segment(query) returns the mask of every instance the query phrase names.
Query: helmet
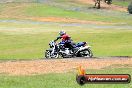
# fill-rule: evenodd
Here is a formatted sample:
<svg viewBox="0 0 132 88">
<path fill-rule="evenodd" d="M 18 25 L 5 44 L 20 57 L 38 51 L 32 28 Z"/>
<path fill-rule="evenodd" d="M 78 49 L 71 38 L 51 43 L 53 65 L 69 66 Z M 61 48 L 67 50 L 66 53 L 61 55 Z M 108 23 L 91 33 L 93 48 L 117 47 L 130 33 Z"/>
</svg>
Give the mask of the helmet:
<svg viewBox="0 0 132 88">
<path fill-rule="evenodd" d="M 61 36 L 67 33 L 64 31 L 60 31 L 59 34 Z"/>
</svg>

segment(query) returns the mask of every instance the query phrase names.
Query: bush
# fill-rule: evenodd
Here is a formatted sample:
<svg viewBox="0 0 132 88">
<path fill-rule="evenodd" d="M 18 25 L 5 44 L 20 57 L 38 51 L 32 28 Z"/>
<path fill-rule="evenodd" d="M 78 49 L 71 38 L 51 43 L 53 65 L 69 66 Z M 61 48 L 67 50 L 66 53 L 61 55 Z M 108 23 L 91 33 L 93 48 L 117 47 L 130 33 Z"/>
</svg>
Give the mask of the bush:
<svg viewBox="0 0 132 88">
<path fill-rule="evenodd" d="M 132 13 L 132 2 L 131 2 L 128 7 L 128 11 L 131 15 Z"/>
</svg>

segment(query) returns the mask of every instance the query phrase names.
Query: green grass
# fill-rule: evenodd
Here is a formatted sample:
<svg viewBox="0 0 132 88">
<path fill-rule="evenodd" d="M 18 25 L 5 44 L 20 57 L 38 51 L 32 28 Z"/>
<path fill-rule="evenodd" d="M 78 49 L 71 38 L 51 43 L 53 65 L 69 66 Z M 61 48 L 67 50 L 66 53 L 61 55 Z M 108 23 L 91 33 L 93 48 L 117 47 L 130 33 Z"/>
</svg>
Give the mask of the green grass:
<svg viewBox="0 0 132 88">
<path fill-rule="evenodd" d="M 131 1 L 113 1 L 112 3 L 116 5 L 123 6 L 124 7 L 128 7 L 128 5 L 129 5 Z"/>
<path fill-rule="evenodd" d="M 60 4 L 56 5 L 38 4 L 32 3 L 28 4 L 24 3 L 19 4 L 17 3 L 10 3 L 6 4 L 2 4 L 1 8 L 2 10 L 0 17 L 2 17 L 1 20 L 10 20 L 6 22 L 0 22 L 0 59 L 33 59 L 44 58 L 44 52 L 48 47 L 48 42 L 56 38 L 58 35 L 59 30 L 66 30 L 69 35 L 73 38 L 73 40 L 77 42 L 82 41 L 90 42 L 95 57 L 96 56 L 132 56 L 132 40 L 131 42 L 132 36 L 132 30 L 125 29 L 119 30 L 121 28 L 120 25 L 125 24 L 124 26 L 126 25 L 131 26 L 132 22 L 132 20 L 131 22 L 132 16 L 127 14 L 123 12 L 102 10 L 92 9 L 87 8 L 85 4 L 84 7 L 82 4 L 79 6 L 80 10 L 73 10 L 69 7 L 67 10 L 64 5 L 63 7 L 62 5 L 60 9 Z M 117 28 L 109 28 L 96 29 L 92 27 L 93 28 L 89 27 L 93 24 L 84 25 L 78 24 L 75 26 L 62 26 L 64 25 L 68 25 L 64 23 L 44 23 L 42 24 L 38 22 L 37 23 L 30 20 L 32 22 L 25 22 L 23 17 L 28 17 L 26 18 L 35 17 L 60 17 L 73 18 L 83 20 L 91 20 L 98 21 L 111 22 L 115 22 L 117 27 Z M 5 13 L 10 14 L 8 18 L 4 18 Z M 80 3 L 76 3 L 77 4 L 73 5 L 74 9 Z M 24 22 L 22 22 L 18 19 L 23 19 Z M 15 21 L 13 22 L 9 22 L 13 19 Z M 61 5 L 65 4 L 61 1 Z M 99 25 L 95 25 L 95 27 L 99 27 Z M 108 25 L 104 25 L 105 27 L 110 26 Z M 24 16 L 20 16 L 21 13 Z M 78 25 L 82 25 L 79 28 Z M 69 6 L 73 4 L 68 4 Z"/>
<path fill-rule="evenodd" d="M 62 30 L 62 27 L 61 25 L 65 25 L 63 24 L 58 23 L 54 24 L 42 24 L 44 25 L 38 24 L 25 24 L 7 23 L 4 23 L 0 24 L 2 28 L 0 28 L 0 59 L 35 59 L 44 58 L 44 51 L 49 48 L 48 44 L 50 41 L 55 39 L 58 35 L 59 30 Z M 128 29 L 123 30 L 115 29 L 96 29 L 83 26 L 78 27 L 70 26 L 65 26 L 63 29 L 64 30 L 70 35 L 75 42 L 85 41 L 90 43 L 90 46 L 91 44 L 94 55 L 95 56 L 132 56 L 132 40 L 131 42 L 132 36 L 132 30 L 126 30 Z M 4 25 L 8 26 L 10 27 L 5 27 Z M 100 25 L 94 25 L 98 27 Z M 119 27 L 121 26 L 117 26 L 117 28 Z"/>
<path fill-rule="evenodd" d="M 131 38 L 132 33 L 126 32 L 120 33 L 122 32 L 114 33 L 105 33 L 101 32 L 103 33 L 84 33 L 78 34 L 78 36 L 80 39 L 80 41 L 86 41 L 91 43 L 93 51 L 94 51 L 95 56 L 131 56 L 131 51 L 130 49 L 132 49 L 130 44 L 132 44 L 131 40 L 132 36 Z M 90 41 L 87 41 L 88 40 Z M 129 50 L 128 48 L 129 47 Z"/>
<path fill-rule="evenodd" d="M 62 8 L 52 6 L 40 4 L 36 4 L 38 5 L 32 6 L 28 8 L 27 9 L 26 11 L 27 15 L 31 16 L 44 17 L 51 17 L 49 16 L 54 17 L 62 17 L 73 18 L 84 19 L 88 20 L 86 19 L 91 19 L 91 20 L 96 18 L 100 18 L 102 16 L 98 16 L 97 14 L 92 15 L 94 14 L 87 13 L 89 14 L 86 13 L 74 11 L 68 10 L 66 10 Z"/>
<path fill-rule="evenodd" d="M 84 88 L 130 88 L 132 87 L 132 83 L 128 84 L 87 84 L 83 86 L 79 86 L 81 85 L 77 84 L 76 79 L 76 74 L 75 72 L 73 73 L 60 73 L 56 74 L 54 73 L 41 75 L 27 76 L 14 76 L 0 75 L 0 88 L 81 88 L 79 87 Z M 117 68 L 113 69 L 109 69 L 95 70 L 88 70 L 88 73 L 91 74 L 128 74 L 132 75 L 131 69 L 132 71 L 132 69 L 128 68 Z"/>
<path fill-rule="evenodd" d="M 72 10 L 72 8 L 66 9 L 62 7 L 49 5 L 41 4 L 35 4 L 37 5 L 33 5 L 27 8 L 25 8 L 25 14 L 29 16 L 42 17 L 57 17 L 72 18 L 83 20 L 90 20 L 97 21 L 110 22 L 119 23 L 119 25 L 121 21 L 122 22 L 127 24 L 131 24 L 131 20 L 129 19 L 132 19 L 132 17 L 127 14 L 124 13 L 126 12 L 122 13 L 124 12 L 113 11 L 109 10 L 111 11 L 103 10 L 91 9 L 87 9 L 89 8 L 85 6 L 85 7 L 78 7 L 80 8 L 81 8 L 81 11 L 76 10 Z M 79 8 L 77 7 L 73 7 L 75 8 L 73 9 L 77 8 Z"/>
<path fill-rule="evenodd" d="M 57 5 L 51 5 L 31 3 L 29 4 L 23 3 L 19 3 L 21 4 L 16 3 L 0 4 L 0 19 L 4 21 L 7 20 L 16 20 L 17 18 L 17 22 L 0 22 L 0 60 L 7 60 L 34 59 L 39 59 L 44 58 L 44 51 L 48 48 L 48 44 L 49 42 L 57 37 L 60 30 L 65 30 L 72 38 L 75 42 L 85 41 L 90 43 L 89 44 L 92 46 L 92 50 L 94 54 L 94 56 L 132 56 L 132 30 L 126 28 L 122 29 L 120 25 L 125 24 L 130 26 L 132 23 L 131 18 L 132 20 L 132 16 L 124 12 L 114 11 L 109 10 L 109 11 L 105 10 L 89 9 L 89 6 L 77 3 L 71 2 L 65 3 L 68 1 L 66 0 L 59 0 L 63 2 Z M 77 84 L 75 80 L 76 74 L 75 72 L 71 72 L 67 73 L 56 73 L 37 75 L 38 74 L 31 76 L 10 76 L 3 73 L 0 74 L 0 88 L 81 88 L 79 87 L 86 88 L 130 88 L 132 87 L 132 83 L 128 84 L 92 84 L 81 86 Z M 103 25 L 107 27 L 108 28 L 93 28 L 96 27 L 100 27 L 100 25 L 91 24 L 84 25 L 78 26 L 81 24 L 74 24 L 77 26 L 64 26 L 68 24 L 62 23 L 47 23 L 43 24 L 34 22 L 22 22 L 18 19 L 22 19 L 33 17 L 58 17 L 73 18 L 83 20 L 89 20 L 109 22 L 120 24 L 115 28 L 109 28 L 110 25 Z M 87 70 L 87 73 L 92 74 L 90 73 L 97 74 L 119 74 L 123 73 L 124 74 L 128 74 L 132 75 L 132 69 L 130 68 L 120 68 L 106 67 L 106 69 L 97 70 L 93 70 L 91 69 Z M 123 6 L 127 6 L 128 2 L 124 4 L 121 2 L 116 4 Z M 75 8 L 79 6 L 80 10 L 73 10 L 71 6 Z M 66 3 L 67 4 L 63 6 L 59 6 L 64 4 Z M 95 26 L 91 28 L 91 25 Z M 68 7 L 65 6 L 68 5 Z"/>
<path fill-rule="evenodd" d="M 74 2 L 67 2 L 67 4 L 68 6 L 65 5 L 65 2 L 60 2 L 62 3 L 57 3 L 57 5 L 48 4 L 32 3 L 28 4 L 24 3 L 14 3 L 2 4 L 2 6 L 0 7 L 2 10 L 1 9 L 0 19 L 29 19 L 27 18 L 32 17 L 57 17 L 68 18 L 72 18 L 81 20 L 85 20 L 100 21 L 107 22 L 118 23 L 118 24 L 122 23 L 131 25 L 132 23 L 131 18 L 132 20 L 132 16 L 127 14 L 126 12 L 123 12 L 101 9 L 100 10 L 91 8 L 92 7 L 91 5 L 81 4 Z M 6 16 L 4 15 L 8 15 L 8 17 Z"/>
</svg>

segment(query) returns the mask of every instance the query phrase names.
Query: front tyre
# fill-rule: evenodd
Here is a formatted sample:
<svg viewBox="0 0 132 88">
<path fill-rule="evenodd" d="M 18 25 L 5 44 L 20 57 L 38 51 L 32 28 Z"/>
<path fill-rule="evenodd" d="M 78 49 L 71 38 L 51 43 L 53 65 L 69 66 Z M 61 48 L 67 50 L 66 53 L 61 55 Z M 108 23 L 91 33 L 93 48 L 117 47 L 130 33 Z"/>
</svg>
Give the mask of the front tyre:
<svg viewBox="0 0 132 88">
<path fill-rule="evenodd" d="M 51 52 L 48 50 L 46 50 L 45 55 L 46 60 L 47 59 L 51 58 Z"/>
<path fill-rule="evenodd" d="M 53 54 L 52 55 L 50 50 L 46 50 L 45 55 L 46 60 L 47 59 L 54 58 L 59 58 L 59 54 L 56 52 Z"/>
</svg>

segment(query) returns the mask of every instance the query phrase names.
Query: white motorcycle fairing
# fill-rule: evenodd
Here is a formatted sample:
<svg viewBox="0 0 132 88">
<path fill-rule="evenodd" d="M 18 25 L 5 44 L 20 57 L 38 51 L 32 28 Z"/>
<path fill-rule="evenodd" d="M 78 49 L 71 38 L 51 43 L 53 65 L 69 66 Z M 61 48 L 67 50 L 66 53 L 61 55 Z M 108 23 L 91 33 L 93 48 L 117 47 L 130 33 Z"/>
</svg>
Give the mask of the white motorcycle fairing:
<svg viewBox="0 0 132 88">
<path fill-rule="evenodd" d="M 80 47 L 78 51 L 78 52 L 89 48 L 92 46 L 86 46 L 84 47 Z"/>
</svg>

